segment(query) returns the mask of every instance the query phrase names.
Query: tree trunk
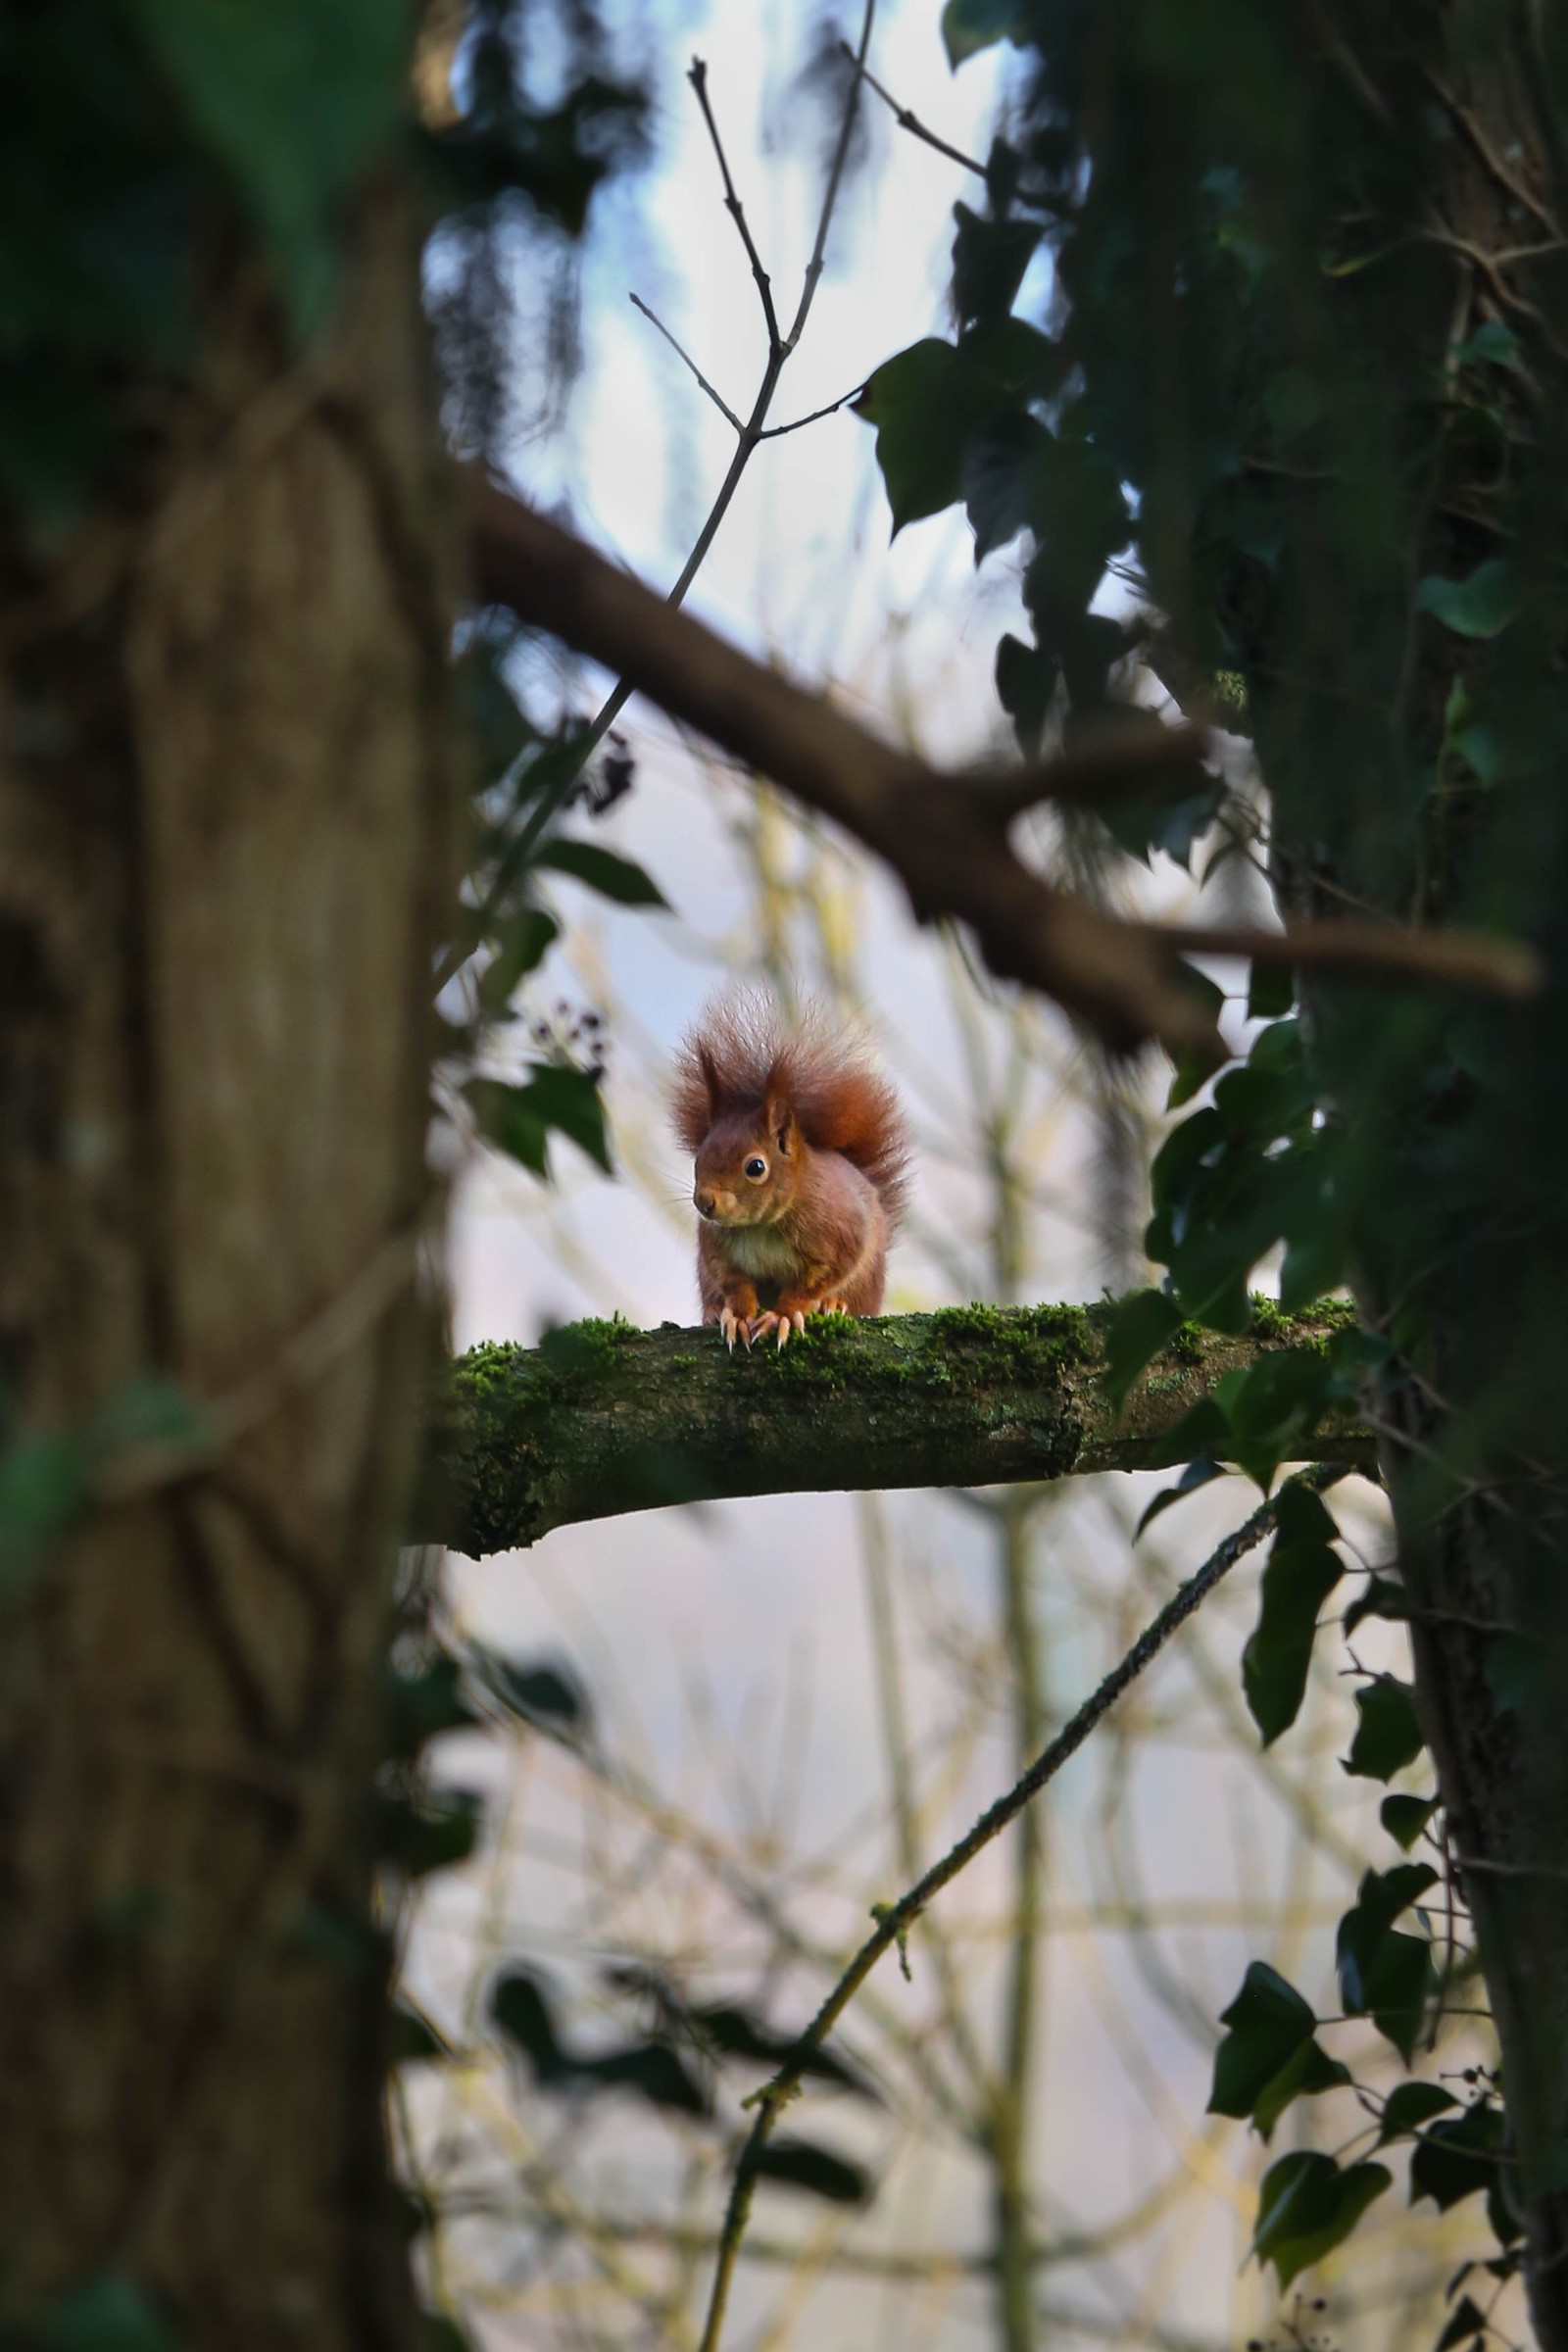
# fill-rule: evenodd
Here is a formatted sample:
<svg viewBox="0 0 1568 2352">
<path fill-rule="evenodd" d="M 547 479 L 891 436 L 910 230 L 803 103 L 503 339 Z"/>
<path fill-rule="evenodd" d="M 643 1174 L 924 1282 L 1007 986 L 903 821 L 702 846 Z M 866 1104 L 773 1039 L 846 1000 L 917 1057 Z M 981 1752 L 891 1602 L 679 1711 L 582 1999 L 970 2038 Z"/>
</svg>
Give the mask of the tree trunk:
<svg viewBox="0 0 1568 2352">
<path fill-rule="evenodd" d="M 28 578 L 0 615 L 0 1348 L 12 1423 L 11 1478 L 70 1524 L 42 1555 L 10 1558 L 0 1695 L 0 2117 L 7 2299 L 25 2322 L 106 2273 L 133 2278 L 194 2352 L 407 2345 L 417 2327 L 378 2124 L 385 1946 L 372 1929 L 372 1794 L 390 1584 L 429 1320 L 415 1297 L 416 1239 L 435 1205 L 424 1162 L 431 957 L 453 884 L 455 796 L 446 692 L 451 539 L 419 310 L 416 227 L 396 191 L 365 206 L 337 326 L 321 352 L 290 362 L 259 294 L 230 287 L 210 321 L 204 378 L 135 483 L 133 520 L 101 512 L 58 572 Z M 211 1467 L 116 1494 L 104 1445 L 169 1416 L 157 1383 L 213 1411 Z"/>
</svg>

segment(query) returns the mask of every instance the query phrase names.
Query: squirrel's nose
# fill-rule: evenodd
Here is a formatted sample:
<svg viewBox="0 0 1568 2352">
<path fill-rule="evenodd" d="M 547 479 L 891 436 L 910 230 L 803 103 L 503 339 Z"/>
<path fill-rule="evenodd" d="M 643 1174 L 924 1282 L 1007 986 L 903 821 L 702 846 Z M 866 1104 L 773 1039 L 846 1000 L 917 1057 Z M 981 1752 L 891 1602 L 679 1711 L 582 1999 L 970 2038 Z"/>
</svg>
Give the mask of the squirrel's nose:
<svg viewBox="0 0 1568 2352">
<path fill-rule="evenodd" d="M 715 1204 L 713 1192 L 708 1187 L 698 1185 L 693 1194 L 694 1202 L 702 1215 L 710 1216 Z"/>
</svg>

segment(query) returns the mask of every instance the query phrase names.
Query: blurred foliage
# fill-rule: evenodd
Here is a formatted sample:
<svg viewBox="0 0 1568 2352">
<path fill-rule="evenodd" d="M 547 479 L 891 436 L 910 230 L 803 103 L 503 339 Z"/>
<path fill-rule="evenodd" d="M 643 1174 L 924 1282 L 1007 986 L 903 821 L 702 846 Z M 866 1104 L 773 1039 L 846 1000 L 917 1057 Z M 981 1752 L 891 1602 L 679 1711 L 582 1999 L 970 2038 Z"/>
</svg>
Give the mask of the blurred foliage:
<svg viewBox="0 0 1568 2352">
<path fill-rule="evenodd" d="M 1145 664 L 1192 712 L 1252 736 L 1271 808 L 1251 836 L 1228 821 L 1209 865 L 1242 852 L 1264 865 L 1283 909 L 1484 923 L 1540 945 L 1553 979 L 1529 1011 L 1333 984 L 1291 995 L 1257 973 L 1249 1012 L 1268 1022 L 1214 1085 L 1200 1066 L 1177 1068 L 1170 1105 L 1202 1097 L 1156 1156 L 1148 1254 L 1168 1270 L 1161 1291 L 1125 1302 L 1111 1342 L 1113 1382 L 1122 1389 L 1186 1321 L 1245 1331 L 1257 1268 L 1277 1261 L 1285 1310 L 1353 1280 L 1360 1319 L 1320 1351 L 1272 1356 L 1176 1433 L 1168 1458 L 1234 1458 L 1265 1486 L 1326 1397 L 1360 1394 L 1413 1442 L 1394 1497 L 1404 1548 L 1467 1544 L 1501 1620 L 1487 1670 L 1511 1740 L 1568 1635 L 1554 1503 L 1568 1461 L 1558 1350 L 1568 1255 L 1560 1060 L 1568 689 L 1561 653 L 1568 611 L 1568 247 L 1561 233 L 1568 48 L 1559 20 L 1505 0 L 1256 8 L 1247 0 L 949 0 L 940 20 L 952 65 L 1005 39 L 1021 51 L 1005 130 L 987 162 L 987 213 L 956 206 L 952 339 L 918 342 L 874 372 L 859 407 L 873 426 L 895 526 L 961 503 L 981 557 L 1015 545 L 1033 639 L 1003 638 L 996 684 L 1025 753 L 1089 734 Z M 1313 1500 L 1312 1526 L 1281 1525 L 1244 1670 L 1247 1699 L 1266 1740 L 1291 1725 L 1320 1608 L 1342 1574 L 1332 1514 Z M 1369 1875 L 1340 1933 L 1344 1996 L 1409 2056 L 1434 1984 L 1428 1938 L 1391 1925 L 1423 1863 Z M 1301 2152 L 1267 2175 L 1255 2247 L 1285 2282 L 1344 2238 L 1391 2180 L 1384 2167 Z M 1235 2035 L 1259 2025 L 1265 1993 L 1249 1978 L 1215 2101 L 1271 2129 L 1283 2095 L 1327 2087 L 1300 2013 L 1281 1999 L 1264 2059 L 1240 2064 Z M 1347 1772 L 1385 1780 L 1422 1752 L 1410 1689 L 1379 1675 L 1364 1681 Z M 1503 2111 L 1486 2091 L 1460 2124 L 1420 2122 L 1411 2192 L 1461 2127 L 1479 2186 L 1497 2182 Z M 1124 850 L 1189 858 L 1218 807 L 1114 812 Z M 1535 1756 L 1533 1836 L 1561 1816 L 1564 1770 Z M 1380 1576 L 1356 1605 L 1362 1615 L 1409 1616 L 1399 1580 Z M 1499 2276 L 1518 2259 L 1518 2224 L 1493 2195 Z M 1485 1527 L 1463 1513 L 1480 1484 L 1510 1496 Z M 1434 1834 L 1410 1809 L 1384 1820 L 1401 1845 Z M 1553 2080 L 1547 2132 L 1568 2131 L 1567 2085 Z M 1509 1625 L 1526 1628 L 1523 1687 L 1510 1680 Z M 1560 2158 L 1539 2144 L 1528 2161 L 1547 2179 Z"/>
</svg>

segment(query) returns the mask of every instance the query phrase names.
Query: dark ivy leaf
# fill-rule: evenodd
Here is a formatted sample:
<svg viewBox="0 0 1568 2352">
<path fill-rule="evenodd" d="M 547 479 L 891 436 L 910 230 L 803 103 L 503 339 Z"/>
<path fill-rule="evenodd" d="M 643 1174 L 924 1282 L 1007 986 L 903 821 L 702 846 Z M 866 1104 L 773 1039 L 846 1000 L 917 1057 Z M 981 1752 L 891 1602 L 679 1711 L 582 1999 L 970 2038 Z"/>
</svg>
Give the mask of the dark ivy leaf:
<svg viewBox="0 0 1568 2352">
<path fill-rule="evenodd" d="M 879 366 L 852 407 L 877 429 L 876 452 L 892 513 L 894 537 L 908 523 L 944 510 L 958 500 L 960 459 L 972 414 L 972 396 L 967 371 L 956 347 L 938 338 L 926 338 Z"/>
<path fill-rule="evenodd" d="M 476 1791 L 458 1788 L 426 1792 L 416 1802 L 392 1799 L 387 1807 L 390 1857 L 410 1881 L 461 1864 L 475 1849 L 483 1820 L 483 1799 Z"/>
<path fill-rule="evenodd" d="M 550 1131 L 559 1130 L 585 1151 L 608 1173 L 612 1168 L 602 1102 L 595 1078 L 586 1072 L 550 1064 L 533 1064 L 527 1083 L 521 1086 L 491 1078 L 471 1078 L 462 1089 L 486 1139 L 538 1175 L 549 1175 L 548 1139 Z"/>
<path fill-rule="evenodd" d="M 399 1757 L 413 1756 L 430 1738 L 468 1726 L 477 1720 L 462 1689 L 462 1668 L 458 1660 L 443 1652 L 414 1672 L 393 1671 L 389 1677 L 387 1751 Z"/>
<path fill-rule="evenodd" d="M 1408 2063 L 1422 2022 L 1431 1982 L 1431 1952 L 1427 1939 L 1396 1932 L 1391 1923 L 1437 1882 L 1438 1873 L 1429 1865 L 1408 1863 L 1382 1874 L 1370 1870 L 1363 1876 L 1356 1902 L 1339 1924 L 1336 1953 L 1344 2005 L 1350 2015 L 1370 2015 L 1379 2032 L 1396 2047 Z"/>
<path fill-rule="evenodd" d="M 773 2139 L 764 2145 L 756 2163 L 758 2177 L 801 2188 L 835 2203 L 862 2204 L 870 2200 L 871 2184 L 864 2169 L 807 2140 L 787 2136 Z"/>
<path fill-rule="evenodd" d="M 512 1969 L 496 1981 L 490 1995 L 490 2013 L 500 2032 L 529 2058 L 538 2081 L 544 2085 L 563 2080 L 571 2072 L 556 2031 L 550 1999 L 541 1982 L 529 1971 Z"/>
<path fill-rule="evenodd" d="M 1342 1761 L 1346 1774 L 1386 1782 L 1421 1752 L 1424 1742 L 1415 1713 L 1412 1687 L 1394 1677 L 1380 1674 L 1353 1693 L 1359 1721 L 1348 1754 Z"/>
<path fill-rule="evenodd" d="M 1181 1499 L 1228 1474 L 1224 1466 L 1210 1459 L 1200 1456 L 1187 1464 L 1176 1484 L 1157 1494 L 1142 1513 L 1134 1533 L 1135 1543 L 1152 1522 Z"/>
<path fill-rule="evenodd" d="M 1272 1020 L 1283 1018 L 1291 1013 L 1295 1000 L 1295 974 L 1291 967 L 1254 961 L 1250 967 L 1248 1012 L 1250 1018 Z"/>
<path fill-rule="evenodd" d="M 535 864 L 564 873 L 617 904 L 668 909 L 668 902 L 639 864 L 600 846 L 570 838 L 557 837 L 545 843 L 536 854 Z"/>
<path fill-rule="evenodd" d="M 1316 2016 L 1304 1998 L 1267 1963 L 1253 1960 L 1248 1968 L 1241 1990 L 1219 2020 L 1229 2029 L 1216 2053 L 1213 2083 L 1206 2112 L 1238 2118 L 1250 2117 L 1259 2091 L 1315 2032 Z"/>
<path fill-rule="evenodd" d="M 1421 579 L 1416 596 L 1417 610 L 1430 612 L 1453 632 L 1471 639 L 1490 639 L 1503 631 L 1519 610 L 1520 590 L 1514 564 L 1505 558 L 1485 561 L 1461 581 L 1432 574 Z"/>
<path fill-rule="evenodd" d="M 1362 2162 L 1342 2171 L 1333 2158 L 1315 2151 L 1296 2151 L 1278 2160 L 1263 2176 L 1257 2220 L 1251 2249 L 1260 2262 L 1274 2263 L 1282 2292 L 1299 2273 L 1346 2240 L 1371 2203 L 1392 2184 L 1392 2174 L 1381 2164 Z"/>
<path fill-rule="evenodd" d="M 1117 1300 L 1106 1319 L 1104 1345 L 1104 1388 L 1113 1407 L 1118 1409 L 1137 1377 L 1182 1326 L 1185 1316 L 1173 1298 L 1158 1291 L 1147 1290 Z"/>
<path fill-rule="evenodd" d="M 1030 35 L 1032 20 L 1026 0 L 946 0 L 940 25 L 951 67 L 955 70 L 968 57 L 1005 38 L 1021 45 Z"/>
<path fill-rule="evenodd" d="M 995 679 L 999 700 L 1013 723 L 1015 737 L 1025 758 L 1038 756 L 1042 735 L 1057 685 L 1059 666 L 1054 656 L 1027 645 L 1009 633 L 1004 633 L 998 645 L 995 667 Z"/>
<path fill-rule="evenodd" d="M 1409 1598 L 1404 1587 L 1396 1578 L 1374 1574 L 1369 1576 L 1361 1592 L 1345 1613 L 1343 1629 L 1347 1640 L 1366 1618 L 1374 1617 L 1389 1622 L 1407 1622 L 1409 1617 Z"/>
<path fill-rule="evenodd" d="M 1044 232 L 1041 223 L 1020 218 L 991 218 L 979 216 L 960 200 L 954 207 L 956 228 L 953 250 L 952 297 L 960 327 L 977 320 L 1004 318 L 1010 312 L 1024 274 Z"/>
<path fill-rule="evenodd" d="M 451 2055 L 450 2050 L 425 2018 L 399 2000 L 392 2003 L 388 2023 L 387 2058 L 390 2064 L 396 2065 L 446 2059 Z"/>
<path fill-rule="evenodd" d="M 1307 1488 L 1287 1486 L 1280 1496 L 1277 1532 L 1261 1577 L 1259 1620 L 1242 1654 L 1243 1690 L 1265 1748 L 1295 1722 L 1304 1694 L 1319 1612 L 1343 1573 L 1343 1564 L 1331 1542 L 1337 1531 L 1331 1515 Z"/>
<path fill-rule="evenodd" d="M 721 2003 L 695 2006 L 686 2014 L 702 2041 L 718 2056 L 754 2060 L 774 2070 L 793 2056 L 800 2036 L 774 2031 L 738 2003 Z M 880 2105 L 880 2095 L 828 2050 L 816 2049 L 800 2065 L 801 2074 L 837 2084 Z"/>
<path fill-rule="evenodd" d="M 664 2043 L 654 2041 L 568 2063 L 582 2080 L 609 2088 L 631 2088 L 656 2107 L 702 2117 L 711 2113 L 711 2102 L 676 2051 Z"/>
<path fill-rule="evenodd" d="M 1437 2116 L 1454 2108 L 1458 2103 L 1454 2096 L 1438 2084 L 1416 2081 L 1408 2081 L 1397 2084 L 1386 2100 L 1381 2121 L 1379 2146 L 1413 2134 Z"/>
<path fill-rule="evenodd" d="M 1433 2347 L 1433 2352 L 1452 2352 L 1452 2347 L 1484 2335 L 1490 2327 L 1487 2319 L 1469 2296 L 1465 2295 L 1460 2300 Z"/>
<path fill-rule="evenodd" d="M 1385 1830 L 1402 1849 L 1408 1851 L 1424 1831 L 1439 1805 L 1438 1797 L 1425 1798 L 1396 1792 L 1386 1797 L 1380 1806 L 1380 1821 Z"/>
<path fill-rule="evenodd" d="M 579 1738 L 588 1730 L 592 1715 L 587 1691 L 567 1663 L 549 1660 L 514 1661 L 492 1651 L 475 1651 L 475 1666 L 487 1689 L 510 1711 L 529 1724 L 542 1724 L 550 1730 Z"/>
<path fill-rule="evenodd" d="M 1501 2106 L 1483 2097 L 1457 2117 L 1439 2120 L 1423 2132 L 1410 2157 L 1410 2203 L 1430 2197 L 1442 2212 L 1474 2193 L 1491 2190 L 1497 2180 L 1505 2150 L 1505 2123 Z"/>
</svg>

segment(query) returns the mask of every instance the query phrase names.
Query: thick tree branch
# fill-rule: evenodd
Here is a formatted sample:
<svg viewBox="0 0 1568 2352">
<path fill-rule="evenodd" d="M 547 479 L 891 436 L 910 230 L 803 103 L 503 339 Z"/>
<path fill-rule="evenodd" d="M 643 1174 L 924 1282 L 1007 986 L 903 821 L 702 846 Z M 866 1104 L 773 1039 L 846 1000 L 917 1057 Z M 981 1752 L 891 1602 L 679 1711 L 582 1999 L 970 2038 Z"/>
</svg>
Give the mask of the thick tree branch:
<svg viewBox="0 0 1568 2352">
<path fill-rule="evenodd" d="M 557 1333 L 538 1350 L 487 1345 L 457 1361 L 438 1410 L 416 1536 L 477 1555 L 527 1545 L 555 1527 L 674 1503 L 779 1493 L 1015 1484 L 1150 1464 L 1158 1443 L 1230 1371 L 1272 1349 L 1321 1340 L 1334 1326 L 1329 1314 L 1270 1319 L 1268 1331 L 1237 1339 L 1195 1333 L 1152 1364 L 1115 1414 L 1103 1390 L 1104 1308 L 1042 1306 L 1016 1309 L 977 1307 L 862 1322 L 814 1321 L 789 1349 L 727 1353 L 715 1329 L 639 1331 L 618 1323 L 587 1322 Z M 1301 1454 L 1310 1460 L 1370 1468 L 1376 1459 L 1373 1434 L 1347 1419 L 1302 1434 Z"/>
<path fill-rule="evenodd" d="M 970 926 L 993 971 L 1043 990 L 1121 1049 L 1149 1039 L 1224 1057 L 1210 1008 L 1183 979 L 1182 952 L 1221 953 L 1336 966 L 1373 976 L 1451 983 L 1521 996 L 1539 984 L 1535 958 L 1517 946 L 1468 935 L 1323 924 L 1295 925 L 1284 948 L 1277 933 L 1193 932 L 1120 919 L 1050 884 L 1011 849 L 1007 825 L 1020 807 L 1051 797 L 1079 800 L 1149 785 L 1199 760 L 1202 739 L 1179 729 L 1165 743 L 1145 736 L 1007 777 L 947 777 L 881 741 L 821 699 L 757 663 L 559 527 L 487 482 L 474 483 L 470 544 L 475 591 L 587 654 L 836 822 L 883 858 L 903 883 L 918 920 L 955 916 Z"/>
</svg>

